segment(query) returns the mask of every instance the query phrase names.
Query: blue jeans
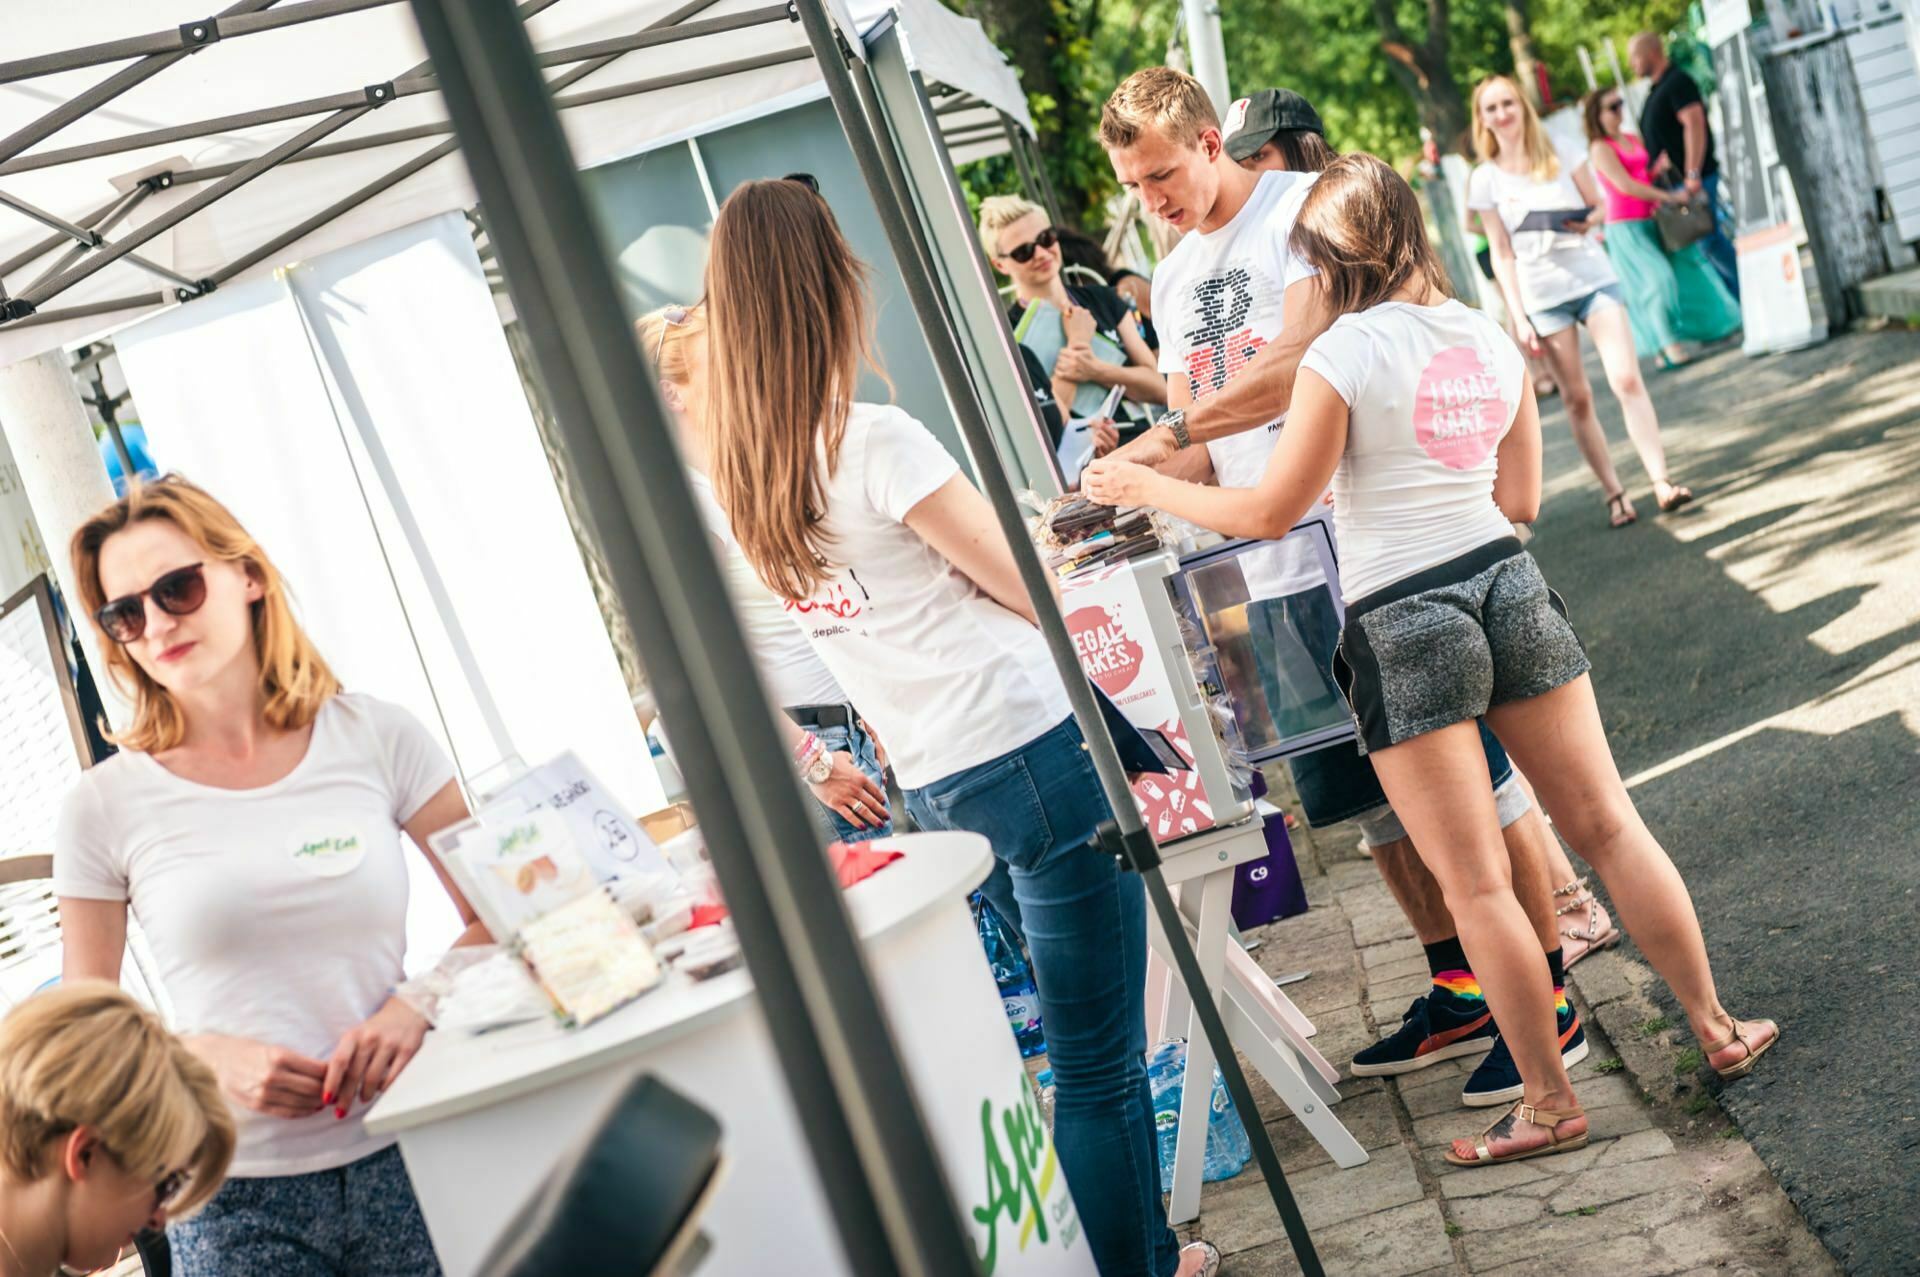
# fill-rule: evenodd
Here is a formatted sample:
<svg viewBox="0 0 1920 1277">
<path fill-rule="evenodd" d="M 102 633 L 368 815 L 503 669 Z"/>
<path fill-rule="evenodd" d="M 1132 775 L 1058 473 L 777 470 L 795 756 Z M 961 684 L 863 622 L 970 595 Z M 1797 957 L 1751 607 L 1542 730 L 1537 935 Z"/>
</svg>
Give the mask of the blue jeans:
<svg viewBox="0 0 1920 1277">
<path fill-rule="evenodd" d="M 1070 717 L 1028 745 L 906 794 L 908 809 L 923 829 L 975 832 L 989 838 L 996 866 L 983 888 L 993 906 L 1022 937 L 1031 955 L 1055 1086 L 1055 1142 L 1099 1272 L 1105 1277 L 1169 1277 L 1178 1269 L 1178 1244 L 1162 1209 L 1151 1097 L 1144 1067 L 1145 897 L 1142 883 L 1092 843 L 1097 825 L 1111 815 L 1074 722 Z"/>
<path fill-rule="evenodd" d="M 343 1166 L 306 1174 L 228 1179 L 202 1211 L 167 1228 L 174 1277 L 437 1277 L 441 1270 L 399 1149 L 392 1146 Z"/>
<path fill-rule="evenodd" d="M 886 787 L 883 769 L 878 761 L 876 744 L 867 732 L 856 725 L 851 728 L 843 726 L 822 727 L 811 729 L 830 751 L 848 753 L 858 767 L 884 791 Z M 837 812 L 819 802 L 816 797 L 814 804 L 817 813 L 824 818 L 824 825 L 831 838 L 851 844 L 889 835 L 893 832 L 891 820 L 877 827 L 856 828 Z"/>
<path fill-rule="evenodd" d="M 1720 197 L 1721 178 L 1718 172 L 1703 179 L 1703 186 L 1715 214 L 1715 231 L 1700 242 L 1709 262 L 1737 301 L 1740 294 L 1736 251 L 1728 232 L 1732 222 L 1730 210 Z"/>
</svg>

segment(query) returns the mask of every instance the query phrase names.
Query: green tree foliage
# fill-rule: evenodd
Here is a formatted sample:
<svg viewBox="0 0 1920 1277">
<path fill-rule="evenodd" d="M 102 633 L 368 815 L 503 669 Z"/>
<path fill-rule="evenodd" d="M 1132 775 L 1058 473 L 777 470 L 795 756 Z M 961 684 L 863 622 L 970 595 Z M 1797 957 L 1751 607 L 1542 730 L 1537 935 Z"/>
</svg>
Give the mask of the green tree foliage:
<svg viewBox="0 0 1920 1277">
<path fill-rule="evenodd" d="M 1514 71 L 1507 9 L 1524 9 L 1538 58 L 1546 68 L 1556 104 L 1574 101 L 1586 90 L 1577 50 L 1585 45 L 1603 82 L 1610 82 L 1603 42 L 1616 40 L 1623 60 L 1626 37 L 1643 28 L 1674 34 L 1687 26 L 1689 0 L 1220 0 L 1231 84 L 1237 93 L 1281 84 L 1305 94 L 1322 114 L 1331 141 L 1342 150 L 1368 150 L 1400 163 L 1419 152 L 1421 123 L 1435 119 L 1434 103 L 1424 113 L 1406 76 L 1395 74 L 1375 8 L 1382 5 L 1411 42 L 1427 44 L 1437 27 L 1454 93 L 1462 99 L 1484 75 Z M 1096 136 L 1100 106 L 1114 85 L 1136 68 L 1161 62 L 1181 23 L 1179 0 L 945 0 L 952 8 L 979 19 L 1020 70 L 1040 136 L 1040 148 L 1069 220 L 1097 229 L 1115 185 Z M 971 196 L 1019 189 L 1013 163 L 1005 157 L 970 165 L 963 178 Z M 1440 114 L 1458 125 L 1466 119 L 1464 101 L 1455 115 Z"/>
</svg>

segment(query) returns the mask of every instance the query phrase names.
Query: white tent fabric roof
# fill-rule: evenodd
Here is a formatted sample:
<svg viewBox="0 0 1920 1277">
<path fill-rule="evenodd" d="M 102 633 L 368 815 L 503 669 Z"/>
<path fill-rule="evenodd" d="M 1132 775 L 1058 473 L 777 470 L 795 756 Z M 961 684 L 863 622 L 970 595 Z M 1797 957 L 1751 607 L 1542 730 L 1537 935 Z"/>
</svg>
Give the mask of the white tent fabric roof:
<svg viewBox="0 0 1920 1277">
<path fill-rule="evenodd" d="M 363 90 L 396 79 L 426 59 L 408 6 L 394 3 L 217 41 L 180 60 L 0 165 L 0 193 L 72 222 L 108 204 L 149 173 L 202 171 L 252 160 L 331 115 L 328 111 L 100 156 L 53 163 L 65 148 Z M 627 52 L 566 87 L 560 99 L 757 58 L 761 64 L 726 75 L 568 107 L 561 114 L 578 164 L 590 167 L 787 104 L 821 85 L 799 24 L 779 20 Z M 141 246 L 138 255 L 194 280 L 206 278 L 343 198 L 450 140 L 441 132 L 362 149 L 284 162 Z M 867 34 L 896 10 L 921 76 L 988 104 L 964 115 L 991 122 L 1001 110 L 1033 131 L 1018 78 L 978 25 L 931 0 L 831 0 L 842 29 Z M 206 16 L 205 0 L 8 0 L 4 55 L 17 60 L 159 31 Z M 458 154 L 443 157 L 234 277 L 238 280 L 476 201 Z M 526 25 L 542 52 L 631 35 L 678 12 L 683 23 L 704 22 L 767 8 L 771 0 L 550 0 Z M 132 63 L 127 59 L 0 85 L 0 154 L 15 133 Z M 0 366 L 123 325 L 154 306 L 46 323 L 0 326 Z M 321 148 L 446 120 L 436 92 L 404 93 L 322 138 Z M 123 258 L 45 302 L 48 311 L 174 288 Z M 144 200 L 105 237 L 111 243 L 211 188 L 210 177 L 181 182 Z M 0 206 L 0 263 L 10 262 L 53 232 L 13 207 Z M 66 239 L 3 277 L 9 294 L 19 298 L 73 243 Z M 959 160 L 1006 147 L 966 146 Z M 549 66 L 553 78 L 580 64 Z"/>
</svg>

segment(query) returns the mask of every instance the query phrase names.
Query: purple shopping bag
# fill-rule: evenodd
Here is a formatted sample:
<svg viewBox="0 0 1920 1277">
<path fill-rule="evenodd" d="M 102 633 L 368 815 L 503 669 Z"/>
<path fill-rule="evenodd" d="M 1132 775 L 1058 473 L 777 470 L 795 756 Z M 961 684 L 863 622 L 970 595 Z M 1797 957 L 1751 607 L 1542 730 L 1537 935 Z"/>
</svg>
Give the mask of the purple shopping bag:
<svg viewBox="0 0 1920 1277">
<path fill-rule="evenodd" d="M 1276 814 L 1265 821 L 1263 831 L 1267 846 L 1266 856 L 1236 866 L 1230 909 L 1234 922 L 1242 931 L 1307 912 L 1309 903 L 1283 820 Z"/>
</svg>

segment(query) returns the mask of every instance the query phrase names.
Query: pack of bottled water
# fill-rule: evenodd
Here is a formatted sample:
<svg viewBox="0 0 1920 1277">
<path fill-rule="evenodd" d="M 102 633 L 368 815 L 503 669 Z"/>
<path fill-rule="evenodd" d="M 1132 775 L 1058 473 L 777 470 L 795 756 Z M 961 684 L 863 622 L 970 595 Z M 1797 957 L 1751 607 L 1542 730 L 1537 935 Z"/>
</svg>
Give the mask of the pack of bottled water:
<svg viewBox="0 0 1920 1277">
<path fill-rule="evenodd" d="M 1182 1092 L 1186 1073 L 1187 1042 L 1176 1039 L 1162 1042 L 1148 1055 L 1147 1070 L 1153 1106 L 1162 1193 L 1172 1189 Z M 1251 1159 L 1251 1139 L 1232 1104 L 1217 1066 L 1213 1070 L 1204 1161 L 1203 1181 L 1212 1182 L 1235 1177 Z"/>
</svg>

